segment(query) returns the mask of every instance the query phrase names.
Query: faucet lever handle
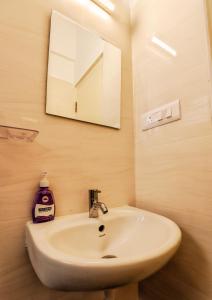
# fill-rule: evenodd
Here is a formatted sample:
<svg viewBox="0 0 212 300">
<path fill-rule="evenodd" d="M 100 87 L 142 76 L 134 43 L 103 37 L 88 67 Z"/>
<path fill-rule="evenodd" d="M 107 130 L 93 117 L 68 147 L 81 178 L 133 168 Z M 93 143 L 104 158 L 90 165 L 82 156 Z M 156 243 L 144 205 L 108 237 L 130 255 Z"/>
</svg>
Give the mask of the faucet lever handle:
<svg viewBox="0 0 212 300">
<path fill-rule="evenodd" d="M 99 193 L 101 193 L 101 190 L 96 189 L 96 190 L 93 191 L 98 194 Z"/>
<path fill-rule="evenodd" d="M 98 202 L 98 194 L 102 192 L 101 191 L 97 189 L 95 190 L 93 190 L 93 200 L 96 202 Z"/>
</svg>

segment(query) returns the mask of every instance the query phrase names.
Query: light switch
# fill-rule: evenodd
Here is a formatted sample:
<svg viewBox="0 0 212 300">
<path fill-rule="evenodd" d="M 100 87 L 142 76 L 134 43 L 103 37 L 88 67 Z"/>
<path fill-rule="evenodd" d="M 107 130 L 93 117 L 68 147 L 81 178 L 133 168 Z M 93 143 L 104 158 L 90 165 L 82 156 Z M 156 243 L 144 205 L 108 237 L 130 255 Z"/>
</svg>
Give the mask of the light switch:
<svg viewBox="0 0 212 300">
<path fill-rule="evenodd" d="M 172 117 L 172 107 L 170 106 L 166 108 L 165 111 L 165 118 L 169 118 Z"/>
<path fill-rule="evenodd" d="M 152 122 L 156 122 L 162 120 L 163 119 L 162 112 L 163 111 L 159 111 L 157 112 L 156 112 L 151 116 Z"/>
<path fill-rule="evenodd" d="M 143 118 L 142 130 L 146 130 L 172 122 L 181 119 L 180 106 L 180 101 L 178 98 L 178 100 L 168 103 L 165 105 L 159 107 L 144 114 L 142 120 Z"/>
</svg>

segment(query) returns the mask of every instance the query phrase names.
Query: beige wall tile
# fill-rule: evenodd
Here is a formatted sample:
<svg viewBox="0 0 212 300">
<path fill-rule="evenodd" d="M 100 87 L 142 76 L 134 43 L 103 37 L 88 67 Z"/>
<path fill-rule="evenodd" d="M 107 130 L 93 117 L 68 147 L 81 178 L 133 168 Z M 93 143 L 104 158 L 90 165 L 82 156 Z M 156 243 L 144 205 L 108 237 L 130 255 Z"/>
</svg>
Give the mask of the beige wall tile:
<svg viewBox="0 0 212 300">
<path fill-rule="evenodd" d="M 134 203 L 133 145 L 132 98 L 131 69 L 129 15 L 124 4 L 117 0 L 117 9 L 114 17 L 104 20 L 90 12 L 76 0 L 15 0 L 13 1 L 1 1 L 0 10 L 0 124 L 38 129 L 40 133 L 34 143 L 30 144 L 0 140 L 0 239 L 1 243 L 0 252 L 0 298 L 5 300 L 66 299 L 102 299 L 102 292 L 90 293 L 65 293 L 52 291 L 42 286 L 33 271 L 24 247 L 24 224 L 30 217 L 30 210 L 39 179 L 42 170 L 47 170 L 56 199 L 57 215 L 88 211 L 88 189 L 96 187 L 102 190 L 101 199 L 110 207 Z M 52 116 L 45 115 L 45 103 L 48 45 L 50 18 L 52 9 L 57 10 L 92 30 L 99 32 L 102 36 L 122 50 L 122 96 L 121 131 Z"/>
<path fill-rule="evenodd" d="M 142 207 L 169 217 L 179 224 L 183 232 L 183 241 L 180 250 L 172 261 L 161 271 L 145 281 L 141 286 L 142 300 L 210 300 L 212 296 L 212 203 L 211 198 L 212 192 L 211 185 L 212 163 L 212 134 L 210 101 L 211 97 L 211 80 L 209 68 L 210 63 L 207 30 L 207 23 L 203 0 L 145 0 L 135 2 L 132 12 L 133 58 L 133 70 L 134 84 L 136 141 L 135 146 L 136 160 L 136 198 L 138 207 Z M 179 98 L 181 100 L 182 120 L 144 132 L 142 131 L 141 116 L 144 112 Z M 152 44 L 150 39 L 154 34 L 176 49 L 178 55 L 174 58 Z"/>
</svg>

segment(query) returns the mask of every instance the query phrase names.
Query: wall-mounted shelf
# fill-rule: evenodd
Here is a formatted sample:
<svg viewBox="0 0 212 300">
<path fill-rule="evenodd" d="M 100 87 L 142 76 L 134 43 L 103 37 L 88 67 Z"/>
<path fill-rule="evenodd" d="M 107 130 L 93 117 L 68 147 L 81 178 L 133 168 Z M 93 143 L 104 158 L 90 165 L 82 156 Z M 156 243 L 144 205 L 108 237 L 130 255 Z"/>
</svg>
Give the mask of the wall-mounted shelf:
<svg viewBox="0 0 212 300">
<path fill-rule="evenodd" d="M 38 135 L 39 131 L 35 130 L 28 129 L 15 127 L 0 125 L 0 139 L 7 139 L 23 141 L 29 142 L 33 142 L 37 135 Z"/>
</svg>

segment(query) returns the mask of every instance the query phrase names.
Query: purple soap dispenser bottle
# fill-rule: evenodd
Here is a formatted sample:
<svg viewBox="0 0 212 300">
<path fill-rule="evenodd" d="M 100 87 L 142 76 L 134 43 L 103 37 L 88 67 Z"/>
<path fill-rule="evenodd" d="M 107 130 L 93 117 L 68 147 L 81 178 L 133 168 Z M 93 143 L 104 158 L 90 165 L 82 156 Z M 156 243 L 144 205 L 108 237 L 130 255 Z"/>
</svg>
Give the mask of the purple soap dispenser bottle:
<svg viewBox="0 0 212 300">
<path fill-rule="evenodd" d="M 33 223 L 40 223 L 50 221 L 54 219 L 55 215 L 55 208 L 54 197 L 52 192 L 49 188 L 49 182 L 47 178 L 47 172 L 43 172 L 42 177 L 40 181 L 40 187 L 37 193 L 36 193 L 32 209 L 32 217 Z"/>
</svg>

